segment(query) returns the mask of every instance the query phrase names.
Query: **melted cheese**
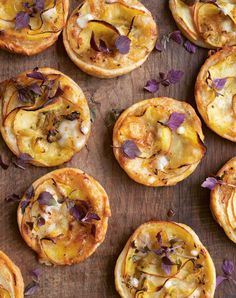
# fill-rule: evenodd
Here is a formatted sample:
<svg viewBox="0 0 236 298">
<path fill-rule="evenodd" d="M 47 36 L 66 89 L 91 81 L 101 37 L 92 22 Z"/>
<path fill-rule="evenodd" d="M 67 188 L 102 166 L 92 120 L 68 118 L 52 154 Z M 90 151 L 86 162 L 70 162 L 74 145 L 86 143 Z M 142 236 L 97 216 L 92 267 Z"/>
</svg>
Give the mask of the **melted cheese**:
<svg viewBox="0 0 236 298">
<path fill-rule="evenodd" d="M 76 22 L 78 26 L 82 29 L 86 28 L 87 25 L 89 21 L 94 19 L 93 15 L 89 14 L 85 14 L 87 15 L 79 16 L 76 21 Z"/>
</svg>

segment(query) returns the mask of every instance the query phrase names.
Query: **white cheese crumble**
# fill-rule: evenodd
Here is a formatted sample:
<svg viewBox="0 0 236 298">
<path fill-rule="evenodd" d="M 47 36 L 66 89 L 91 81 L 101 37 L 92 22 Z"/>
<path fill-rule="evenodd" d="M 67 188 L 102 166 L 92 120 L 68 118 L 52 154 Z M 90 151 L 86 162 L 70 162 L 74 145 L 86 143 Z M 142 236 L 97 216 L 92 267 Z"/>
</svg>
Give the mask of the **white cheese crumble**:
<svg viewBox="0 0 236 298">
<path fill-rule="evenodd" d="M 164 286 L 167 290 L 168 289 L 173 286 L 173 281 L 172 280 L 168 280 L 165 284 Z"/>
<path fill-rule="evenodd" d="M 72 121 L 66 120 L 62 122 L 58 128 L 59 134 L 60 132 L 61 137 L 58 142 L 58 144 L 62 146 L 62 147 L 75 145 L 73 146 L 77 149 L 79 149 L 84 145 L 85 139 L 85 137 L 80 133 L 78 125 L 78 121 Z"/>
<path fill-rule="evenodd" d="M 137 288 L 139 285 L 139 280 L 136 278 L 130 278 L 130 285 L 133 287 Z"/>
<path fill-rule="evenodd" d="M 176 132 L 181 135 L 185 133 L 185 127 L 181 126 L 177 128 Z"/>
<path fill-rule="evenodd" d="M 44 20 L 49 22 L 55 20 L 57 17 L 57 12 L 56 7 L 54 7 L 44 12 L 42 16 L 43 16 Z"/>
<path fill-rule="evenodd" d="M 192 256 L 196 256 L 195 257 L 199 255 L 199 252 L 196 250 L 191 250 L 191 252 L 190 252 Z"/>
<path fill-rule="evenodd" d="M 87 14 L 83 16 L 79 16 L 77 19 L 77 25 L 81 28 L 83 29 L 87 26 L 88 22 L 94 18 L 91 14 Z"/>
<path fill-rule="evenodd" d="M 162 171 L 168 164 L 169 163 L 167 158 L 165 157 L 167 156 L 159 156 L 156 161 L 156 167 L 157 169 Z"/>
</svg>

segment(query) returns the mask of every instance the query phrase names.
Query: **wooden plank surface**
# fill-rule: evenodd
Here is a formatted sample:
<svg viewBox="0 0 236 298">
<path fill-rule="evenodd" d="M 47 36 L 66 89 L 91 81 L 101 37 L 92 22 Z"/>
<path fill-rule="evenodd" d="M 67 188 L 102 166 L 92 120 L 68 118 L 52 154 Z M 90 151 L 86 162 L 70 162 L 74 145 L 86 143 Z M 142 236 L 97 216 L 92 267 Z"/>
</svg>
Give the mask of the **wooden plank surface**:
<svg viewBox="0 0 236 298">
<path fill-rule="evenodd" d="M 12 167 L 6 171 L 1 170 L 0 188 L 1 192 L 0 211 L 0 248 L 8 254 L 21 268 L 26 285 L 31 279 L 27 271 L 37 267 L 41 267 L 40 290 L 32 297 L 59 298 L 104 298 L 119 297 L 115 290 L 113 274 L 115 262 L 119 254 L 133 230 L 142 223 L 151 219 L 166 220 L 168 209 L 173 208 L 176 213 L 172 220 L 186 224 L 192 227 L 209 250 L 219 273 L 222 262 L 225 257 L 232 259 L 236 265 L 236 251 L 235 246 L 225 235 L 223 231 L 214 221 L 209 210 L 209 192 L 200 187 L 201 182 L 209 175 L 214 173 L 229 159 L 235 155 L 235 144 L 219 137 L 203 125 L 203 129 L 206 137 L 207 154 L 198 168 L 191 176 L 174 187 L 156 188 L 150 188 L 139 185 L 128 178 L 114 158 L 111 147 L 111 130 L 106 127 L 105 120 L 107 113 L 113 108 L 123 109 L 142 99 L 150 98 L 150 94 L 142 90 L 147 80 L 158 76 L 159 71 L 167 71 L 173 68 L 185 71 L 185 76 L 179 84 L 165 88 L 161 87 L 157 95 L 169 96 L 178 99 L 187 101 L 195 107 L 193 89 L 196 76 L 201 65 L 207 56 L 207 50 L 198 49 L 196 54 L 191 55 L 182 47 L 171 41 L 163 53 L 153 52 L 147 62 L 141 67 L 130 74 L 116 79 L 102 80 L 85 75 L 71 62 L 66 53 L 61 38 L 54 46 L 42 53 L 34 57 L 23 57 L 0 51 L 0 80 L 9 78 L 24 70 L 45 66 L 56 68 L 68 75 L 78 83 L 84 91 L 88 99 L 92 98 L 102 104 L 96 106 L 97 112 L 97 118 L 88 145 L 65 166 L 71 166 L 78 167 L 95 177 L 106 189 L 110 199 L 112 214 L 106 239 L 93 256 L 83 263 L 70 267 L 47 267 L 38 264 L 34 253 L 26 245 L 19 234 L 16 221 L 16 205 L 4 203 L 5 196 L 14 193 L 21 193 L 36 179 L 53 169 L 31 167 L 24 171 Z M 176 29 L 168 8 L 168 0 L 143 0 L 142 2 L 151 10 L 159 26 L 160 35 L 167 34 Z M 215 298 L 236 298 L 236 288 L 227 282 L 216 291 Z M 73 8 L 81 2 L 75 0 L 71 2 Z M 1 150 L 8 151 L 1 139 Z"/>
</svg>

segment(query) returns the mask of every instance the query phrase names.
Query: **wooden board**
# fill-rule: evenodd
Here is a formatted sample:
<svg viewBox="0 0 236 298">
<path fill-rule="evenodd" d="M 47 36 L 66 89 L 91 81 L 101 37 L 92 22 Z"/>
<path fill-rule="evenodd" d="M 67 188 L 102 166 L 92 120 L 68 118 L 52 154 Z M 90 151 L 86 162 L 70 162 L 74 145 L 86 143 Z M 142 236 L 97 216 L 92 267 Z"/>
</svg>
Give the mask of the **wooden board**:
<svg viewBox="0 0 236 298">
<path fill-rule="evenodd" d="M 198 168 L 190 177 L 174 187 L 156 188 L 150 188 L 139 185 L 128 178 L 116 161 L 113 155 L 111 145 L 111 131 L 105 126 L 105 119 L 108 112 L 113 108 L 123 109 L 140 100 L 151 97 L 149 93 L 142 91 L 147 80 L 158 76 L 159 71 L 165 72 L 173 68 L 185 71 L 185 76 L 179 84 L 168 87 L 162 87 L 157 95 L 171 96 L 177 99 L 185 100 L 195 107 L 193 89 L 196 76 L 201 65 L 207 56 L 207 50 L 198 49 L 196 54 L 191 55 L 182 47 L 171 41 L 163 53 L 153 52 L 147 62 L 141 67 L 130 74 L 116 79 L 102 80 L 84 75 L 71 61 L 65 53 L 61 37 L 55 46 L 34 57 L 23 57 L 0 51 L 0 80 L 9 78 L 24 70 L 32 69 L 37 66 L 47 66 L 56 68 L 73 78 L 83 89 L 88 99 L 92 98 L 102 104 L 97 106 L 97 117 L 88 145 L 65 166 L 71 166 L 78 167 L 97 178 L 109 194 L 112 211 L 107 237 L 105 241 L 95 254 L 82 264 L 69 267 L 47 267 L 38 264 L 34 254 L 23 241 L 18 231 L 16 220 L 16 205 L 4 203 L 6 195 L 23 192 L 33 181 L 52 169 L 31 167 L 25 171 L 12 167 L 5 171 L 1 170 L 0 188 L 1 192 L 0 209 L 0 248 L 4 251 L 20 266 L 26 284 L 31 280 L 28 271 L 37 267 L 41 267 L 40 290 L 32 297 L 59 298 L 104 298 L 119 297 L 115 290 L 113 274 L 115 263 L 119 254 L 133 230 L 142 223 L 151 219 L 166 220 L 168 209 L 173 208 L 176 213 L 172 220 L 189 225 L 196 231 L 202 241 L 208 248 L 214 260 L 218 273 L 221 273 L 221 265 L 224 258 L 228 257 L 236 263 L 236 248 L 212 218 L 209 208 L 209 191 L 203 189 L 199 186 L 206 176 L 213 174 L 229 159 L 235 155 L 235 144 L 219 137 L 203 125 L 203 129 L 206 137 L 207 154 Z M 168 8 L 168 0 L 143 0 L 143 2 L 153 13 L 160 29 L 160 35 L 167 34 L 176 29 Z M 231 298 L 236 297 L 236 288 L 227 282 L 217 290 L 215 298 L 224 297 Z M 1 150 L 8 151 L 6 147 L 1 139 Z M 73 0 L 71 6 L 76 6 L 80 2 Z"/>
</svg>

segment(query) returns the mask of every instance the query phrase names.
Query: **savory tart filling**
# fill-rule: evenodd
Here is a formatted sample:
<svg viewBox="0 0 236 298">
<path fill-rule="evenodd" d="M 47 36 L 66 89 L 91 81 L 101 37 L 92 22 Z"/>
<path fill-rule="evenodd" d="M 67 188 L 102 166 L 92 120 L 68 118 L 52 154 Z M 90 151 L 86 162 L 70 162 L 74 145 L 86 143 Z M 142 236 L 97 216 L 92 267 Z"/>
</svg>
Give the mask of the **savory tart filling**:
<svg viewBox="0 0 236 298">
<path fill-rule="evenodd" d="M 22 276 L 20 271 L 18 267 L 1 251 L 0 252 L 0 297 L 3 298 L 23 298 L 24 296 L 24 284 Z"/>
<path fill-rule="evenodd" d="M 75 64 L 85 72 L 94 76 L 110 78 L 125 74 L 143 64 L 154 47 L 157 37 L 157 29 L 156 24 L 150 12 L 137 0 L 119 0 L 115 1 L 111 0 L 103 1 L 105 0 L 86 0 L 82 5 L 75 9 L 70 17 L 64 30 L 64 43 L 69 56 Z"/>
<path fill-rule="evenodd" d="M 221 136 L 232 141 L 236 142 L 236 76 L 235 72 L 236 54 L 236 47 L 229 48 L 225 48 L 217 52 L 208 58 L 201 69 L 196 82 L 195 91 L 195 96 L 198 109 L 207 125 L 215 132 Z"/>
<path fill-rule="evenodd" d="M 113 133 L 113 148 L 115 156 L 121 166 L 133 180 L 142 184 L 149 186 L 159 186 L 174 185 L 188 176 L 194 171 L 204 155 L 206 150 L 203 141 L 204 138 L 201 127 L 201 123 L 194 110 L 189 104 L 169 98 L 161 97 L 142 101 L 130 107 L 124 112 L 120 116 L 115 125 Z"/>
<path fill-rule="evenodd" d="M 236 157 L 234 157 L 223 166 L 217 174 L 217 182 L 215 186 L 211 192 L 211 198 L 210 205 L 212 213 L 215 219 L 220 225 L 224 230 L 227 236 L 236 244 Z"/>
<path fill-rule="evenodd" d="M 68 12 L 69 0 L 32 0 L 26 1 L 14 0 L 16 1 L 7 0 L 5 1 L 0 1 L 0 48 L 8 50 L 12 52 L 28 55 L 33 55 L 38 53 L 49 47 L 56 41 L 66 22 Z"/>
<path fill-rule="evenodd" d="M 197 0 L 193 1 L 183 0 L 169 0 L 170 8 L 177 24 L 182 31 L 191 41 L 200 46 L 208 48 L 220 48 L 226 46 L 236 45 L 236 0 L 223 0 L 209 1 Z"/>
<path fill-rule="evenodd" d="M 104 240 L 110 215 L 110 210 L 109 201 L 106 192 L 98 182 L 90 176 L 78 169 L 64 168 L 52 172 L 42 177 L 33 183 L 24 194 L 18 208 L 18 223 L 21 234 L 26 242 L 39 256 L 39 261 L 48 265 L 52 264 L 59 265 L 69 265 L 81 262 L 90 256 Z"/>
<path fill-rule="evenodd" d="M 214 264 L 208 252 L 192 229 L 185 225 L 172 222 L 164 222 L 152 221 L 144 224 L 139 227 L 130 238 L 120 255 L 117 261 L 115 271 L 115 278 L 116 288 L 122 298 L 159 298 L 170 297 L 181 298 L 185 297 L 198 298 L 213 298 L 214 294 L 216 281 Z"/>
<path fill-rule="evenodd" d="M 15 155 L 37 166 L 55 166 L 63 163 L 71 159 L 75 153 L 80 151 L 86 143 L 90 133 L 91 125 L 89 108 L 85 97 L 82 91 L 78 85 L 68 77 L 56 70 L 47 68 L 42 68 L 29 72 L 25 72 L 12 79 L 4 82 L 0 85 L 1 111 L 1 132 L 4 140 Z"/>
</svg>

